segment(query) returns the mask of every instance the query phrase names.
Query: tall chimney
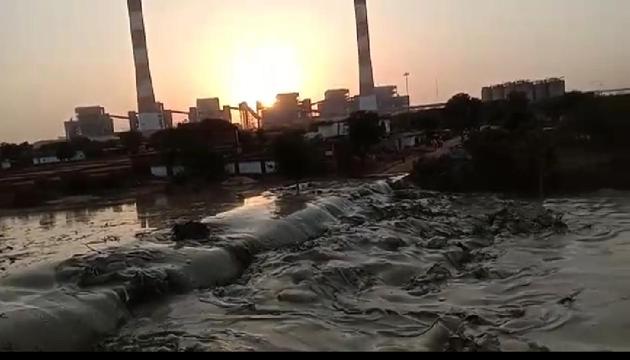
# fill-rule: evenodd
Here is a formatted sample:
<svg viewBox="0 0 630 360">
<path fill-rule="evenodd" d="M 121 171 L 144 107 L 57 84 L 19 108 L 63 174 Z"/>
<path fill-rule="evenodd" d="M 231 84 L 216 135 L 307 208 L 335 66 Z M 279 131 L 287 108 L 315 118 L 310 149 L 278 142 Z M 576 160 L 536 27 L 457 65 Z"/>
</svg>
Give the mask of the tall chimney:
<svg viewBox="0 0 630 360">
<path fill-rule="evenodd" d="M 374 96 L 374 83 L 373 70 L 371 56 L 370 41 L 368 19 L 366 0 L 354 0 L 356 21 L 359 60 L 360 76 L 360 110 L 376 110 L 376 100 Z"/>
<path fill-rule="evenodd" d="M 134 61 L 136 73 L 136 83 L 138 106 L 138 113 L 142 114 L 149 113 L 157 113 L 159 110 L 156 103 L 150 70 L 145 29 L 143 17 L 142 4 L 142 0 L 127 0 L 128 6 L 133 47 Z"/>
</svg>

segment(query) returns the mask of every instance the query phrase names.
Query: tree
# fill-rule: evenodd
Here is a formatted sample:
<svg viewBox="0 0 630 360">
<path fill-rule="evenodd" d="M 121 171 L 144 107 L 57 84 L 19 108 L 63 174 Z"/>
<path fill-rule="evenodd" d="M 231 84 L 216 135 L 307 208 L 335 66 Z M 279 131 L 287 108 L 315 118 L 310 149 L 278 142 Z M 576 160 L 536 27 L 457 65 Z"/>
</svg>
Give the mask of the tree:
<svg viewBox="0 0 630 360">
<path fill-rule="evenodd" d="M 380 120 L 378 114 L 373 112 L 365 112 L 362 111 L 353 113 L 349 119 L 349 138 L 355 154 L 361 157 L 363 166 L 365 163 L 365 159 L 371 147 L 379 143 L 386 130 L 379 124 Z"/>
<path fill-rule="evenodd" d="M 129 153 L 134 154 L 138 154 L 143 139 L 141 133 L 136 131 L 129 131 L 131 132 L 126 132 L 119 134 L 119 137 L 122 145 Z"/>
<path fill-rule="evenodd" d="M 181 163 L 184 167 L 189 175 L 204 177 L 207 180 L 220 180 L 224 178 L 225 172 L 225 164 L 223 156 L 214 152 L 207 146 L 201 143 L 191 142 L 181 149 Z"/>
<path fill-rule="evenodd" d="M 272 148 L 274 153 L 274 157 L 278 165 L 279 172 L 296 181 L 298 195 L 300 191 L 300 182 L 303 178 L 312 173 L 313 159 L 313 153 L 312 149 L 306 141 L 301 133 L 297 132 L 288 132 L 279 136 L 274 140 Z"/>
<path fill-rule="evenodd" d="M 480 124 L 482 105 L 481 99 L 473 98 L 469 95 L 464 93 L 460 93 L 452 97 L 446 104 L 445 111 L 448 122 L 453 131 L 463 137 L 466 130 L 475 130 L 479 128 Z"/>
<path fill-rule="evenodd" d="M 55 145 L 56 148 L 55 153 L 57 157 L 60 161 L 68 161 L 74 157 L 76 153 L 76 149 L 75 148 L 71 143 L 67 142 L 62 142 Z"/>
<path fill-rule="evenodd" d="M 28 165 L 32 164 L 33 149 L 31 144 L 25 142 L 20 144 L 4 143 L 0 144 L 0 159 L 4 160 L 8 160 L 14 165 Z"/>
<path fill-rule="evenodd" d="M 175 129 L 168 129 L 157 132 L 149 139 L 149 144 L 161 154 L 169 177 L 174 177 L 174 166 L 178 164 L 184 166 L 188 175 L 203 176 L 208 180 L 220 180 L 225 173 L 223 157 L 214 151 L 214 140 L 223 136 L 235 136 L 236 128 L 232 125 L 222 120 L 206 120 L 201 123 Z"/>
<path fill-rule="evenodd" d="M 152 147 L 161 153 L 167 170 L 167 177 L 173 177 L 174 173 L 173 168 L 176 160 L 181 152 L 181 148 L 185 142 L 180 135 L 180 133 L 175 129 L 167 129 L 155 133 L 151 137 L 149 141 Z"/>
<path fill-rule="evenodd" d="M 513 92 L 508 95 L 507 104 L 507 118 L 504 125 L 506 129 L 513 131 L 530 125 L 533 118 L 530 108 L 529 100 L 524 92 Z"/>
<path fill-rule="evenodd" d="M 86 137 L 76 137 L 71 140 L 70 143 L 76 151 L 82 151 L 86 157 L 92 159 L 101 157 L 103 154 L 103 150 L 106 145 L 97 141 L 94 141 Z"/>
</svg>

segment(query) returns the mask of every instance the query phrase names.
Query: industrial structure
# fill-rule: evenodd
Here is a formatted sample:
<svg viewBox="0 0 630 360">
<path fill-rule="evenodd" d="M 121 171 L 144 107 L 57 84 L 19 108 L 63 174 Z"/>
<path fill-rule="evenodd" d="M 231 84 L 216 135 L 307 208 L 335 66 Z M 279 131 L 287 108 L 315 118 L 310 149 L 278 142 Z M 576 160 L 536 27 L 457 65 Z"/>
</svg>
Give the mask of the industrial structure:
<svg viewBox="0 0 630 360">
<path fill-rule="evenodd" d="M 318 119 L 326 121 L 347 117 L 353 112 L 365 109 L 361 107 L 362 101 L 362 95 L 351 97 L 349 89 L 333 89 L 325 92 L 324 99 L 317 103 L 317 111 L 319 115 Z M 376 104 L 377 112 L 382 115 L 390 115 L 390 114 L 408 110 L 410 105 L 410 101 L 409 96 L 399 96 L 397 87 L 393 85 L 386 86 L 374 86 L 372 92 L 372 102 Z"/>
<path fill-rule="evenodd" d="M 305 129 L 309 127 L 312 121 L 313 113 L 313 105 L 310 99 L 299 100 L 299 93 L 277 94 L 275 104 L 271 107 L 262 109 L 261 114 L 261 126 L 266 130 L 279 130 L 292 128 L 295 129 Z"/>
<path fill-rule="evenodd" d="M 321 118 L 328 119 L 343 118 L 349 116 L 351 109 L 351 104 L 350 91 L 347 89 L 332 89 L 326 91 L 324 95 L 324 100 L 317 104 L 318 111 Z"/>
<path fill-rule="evenodd" d="M 76 119 L 72 119 L 64 123 L 66 138 L 70 140 L 80 137 L 84 137 L 93 140 L 104 140 L 111 139 L 114 135 L 114 128 L 113 119 L 105 111 L 104 107 L 100 106 L 92 106 L 88 107 L 79 107 L 75 109 L 75 113 Z"/>
<path fill-rule="evenodd" d="M 359 110 L 366 111 L 377 111 L 378 107 L 374 91 L 374 79 L 371 53 L 367 5 L 366 0 L 354 0 L 357 34 L 357 39 L 359 62 L 360 83 Z"/>
<path fill-rule="evenodd" d="M 219 98 L 206 98 L 204 99 L 197 99 L 195 108 L 191 108 L 189 112 L 189 122 L 193 123 L 201 121 L 208 119 L 221 119 L 227 121 L 231 123 L 232 121 L 231 110 L 233 109 L 229 106 L 225 106 L 221 107 Z"/>
<path fill-rule="evenodd" d="M 130 22 L 130 26 L 133 48 L 134 62 L 136 73 L 136 84 L 138 108 L 138 130 L 142 132 L 149 132 L 161 130 L 166 128 L 163 114 L 159 106 L 156 101 L 154 91 L 150 69 L 142 5 L 142 0 L 127 0 Z"/>
<path fill-rule="evenodd" d="M 547 99 L 563 96 L 566 92 L 566 84 L 564 78 L 549 78 L 549 79 L 533 81 L 527 80 L 523 80 L 495 85 L 482 88 L 482 102 L 488 102 L 505 100 L 513 93 L 519 92 L 524 94 L 530 101 L 534 102 L 543 101 Z"/>
<path fill-rule="evenodd" d="M 237 111 L 240 117 L 240 126 L 247 130 L 265 129 L 274 130 L 293 128 L 305 129 L 315 122 L 347 117 L 354 111 L 376 111 L 383 115 L 409 110 L 409 96 L 398 96 L 396 85 L 375 87 L 371 54 L 367 7 L 366 0 L 354 0 L 360 79 L 360 93 L 356 96 L 350 96 L 350 91 L 346 89 L 327 90 L 323 101 L 314 103 L 309 99 L 300 100 L 298 93 L 279 94 L 274 105 L 267 107 L 258 102 L 254 111 L 245 101 L 236 107 L 226 105 L 222 107 L 218 98 L 210 98 L 198 99 L 194 106 L 185 111 L 169 110 L 161 103 L 156 101 L 150 66 L 143 10 L 142 0 L 127 0 L 136 79 L 137 111 L 132 111 L 125 115 L 107 115 L 102 107 L 93 116 L 100 117 L 98 121 L 93 119 L 81 121 L 88 115 L 77 116 L 77 120 L 72 120 L 65 123 L 66 134 L 68 138 L 83 136 L 96 139 L 114 134 L 113 120 L 127 120 L 131 131 L 138 131 L 148 137 L 154 132 L 173 127 L 173 114 L 187 115 L 187 123 L 196 123 L 208 119 L 221 119 L 232 123 L 232 111 Z"/>
</svg>

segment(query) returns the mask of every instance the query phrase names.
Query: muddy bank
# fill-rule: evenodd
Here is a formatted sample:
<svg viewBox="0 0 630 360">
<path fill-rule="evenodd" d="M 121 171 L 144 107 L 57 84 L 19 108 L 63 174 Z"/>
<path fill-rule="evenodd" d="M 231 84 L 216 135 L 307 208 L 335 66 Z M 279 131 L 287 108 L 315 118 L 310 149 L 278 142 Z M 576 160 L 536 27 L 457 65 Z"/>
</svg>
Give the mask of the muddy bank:
<svg viewBox="0 0 630 360">
<path fill-rule="evenodd" d="M 573 194 L 577 195 L 602 189 L 611 189 L 626 190 L 630 189 L 630 173 L 626 165 L 630 159 L 625 150 L 614 148 L 598 148 L 574 145 L 564 145 L 555 138 L 561 135 L 554 132 L 547 133 L 525 132 L 509 132 L 501 130 L 486 130 L 475 134 L 462 145 L 451 149 L 446 149 L 438 156 L 426 156 L 416 160 L 410 179 L 423 188 L 439 191 L 468 192 L 501 192 L 528 196 Z"/>
</svg>

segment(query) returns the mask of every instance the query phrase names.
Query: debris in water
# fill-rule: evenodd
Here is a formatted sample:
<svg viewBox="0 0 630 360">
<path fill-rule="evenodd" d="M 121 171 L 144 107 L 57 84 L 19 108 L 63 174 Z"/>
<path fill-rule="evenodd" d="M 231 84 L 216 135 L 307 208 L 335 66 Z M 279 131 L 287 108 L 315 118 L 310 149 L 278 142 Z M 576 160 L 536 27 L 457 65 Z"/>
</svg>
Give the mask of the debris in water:
<svg viewBox="0 0 630 360">
<path fill-rule="evenodd" d="M 172 231 L 173 237 L 176 242 L 179 242 L 187 240 L 203 240 L 207 239 L 210 235 L 210 230 L 206 225 L 199 222 L 189 222 L 182 224 L 177 224 L 173 227 Z"/>
<path fill-rule="evenodd" d="M 558 304 L 566 306 L 569 306 L 576 302 L 578 296 L 584 291 L 582 290 L 577 290 L 570 295 L 566 297 L 565 297 L 558 301 Z"/>
</svg>

